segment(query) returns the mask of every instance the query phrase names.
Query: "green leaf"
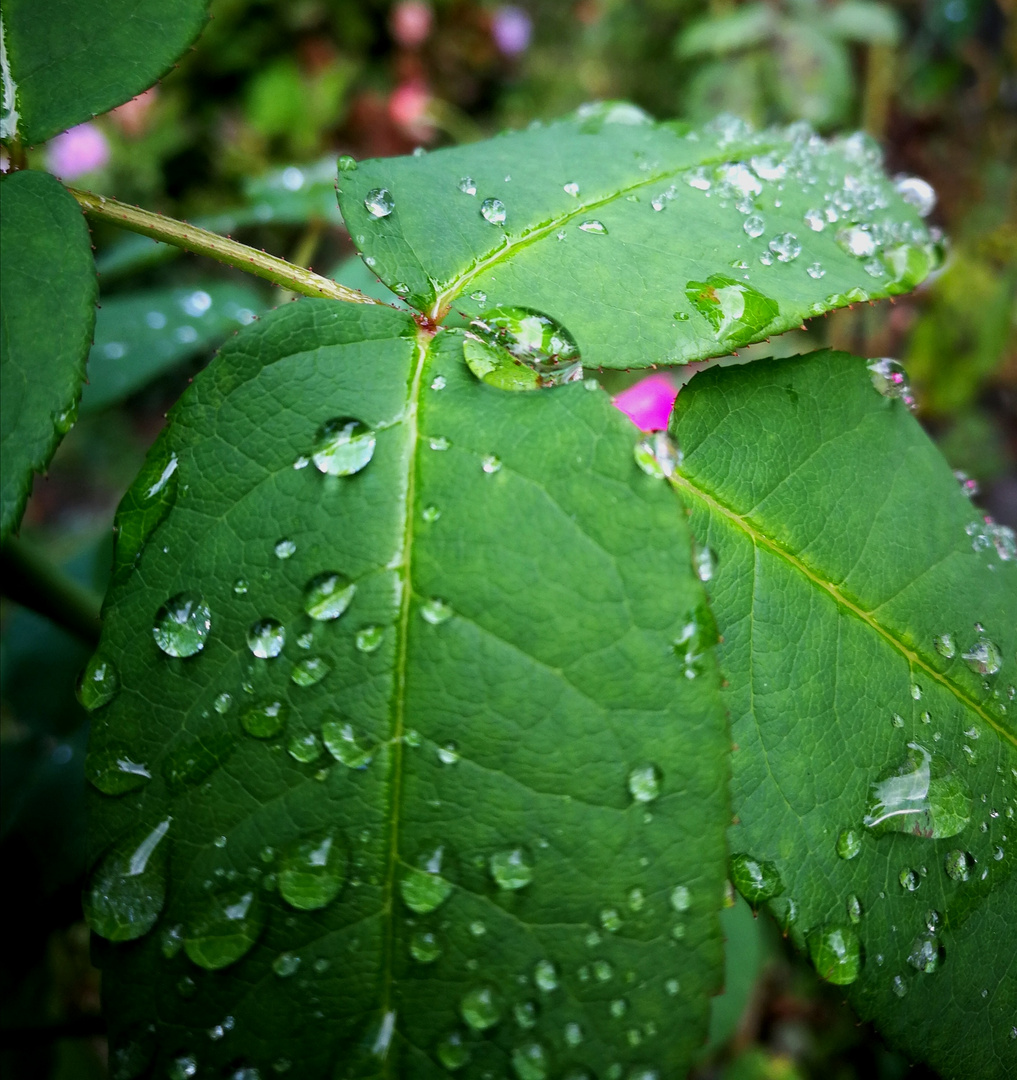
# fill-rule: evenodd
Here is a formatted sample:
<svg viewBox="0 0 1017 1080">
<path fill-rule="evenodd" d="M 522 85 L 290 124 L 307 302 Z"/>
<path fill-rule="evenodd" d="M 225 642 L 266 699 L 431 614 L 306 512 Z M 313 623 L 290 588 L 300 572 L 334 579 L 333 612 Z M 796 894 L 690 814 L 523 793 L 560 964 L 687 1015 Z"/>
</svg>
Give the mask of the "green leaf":
<svg viewBox="0 0 1017 1080">
<path fill-rule="evenodd" d="M 258 291 L 250 287 L 231 284 L 207 283 L 198 288 L 180 287 L 122 294 L 103 300 L 96 319 L 95 338 L 88 360 L 88 381 L 83 391 L 81 405 L 82 412 L 96 411 L 122 400 L 187 359 L 209 350 L 240 326 L 247 325 L 264 309 L 264 300 Z"/>
<path fill-rule="evenodd" d="M 824 33 L 822 29 L 807 22 L 782 20 L 770 58 L 773 66 L 774 93 L 783 115 L 801 118 L 823 129 L 842 123 L 847 119 L 853 98 L 854 76 L 848 51 L 842 42 Z"/>
<path fill-rule="evenodd" d="M 775 28 L 775 14 L 773 8 L 764 3 L 750 3 L 722 15 L 692 21 L 678 36 L 675 42 L 675 55 L 681 59 L 699 56 L 719 56 L 765 44 Z"/>
<path fill-rule="evenodd" d="M 14 135 L 30 145 L 41 142 L 64 130 L 127 101 L 151 86 L 198 37 L 207 19 L 207 0 L 52 0 L 43 7 L 29 0 L 6 0 L 3 12 L 4 38 L 10 77 L 15 88 L 15 113 L 4 121 L 15 130 L 3 132 L 6 138 Z"/>
<path fill-rule="evenodd" d="M 0 205 L 0 248 L 4 254 L 0 279 L 0 366 L 3 390 L 0 402 L 0 536 L 6 536 L 20 521 L 32 484 L 33 473 L 45 468 L 62 437 L 73 425 L 95 316 L 97 285 L 88 229 L 77 203 L 54 177 L 40 172 L 22 171 L 3 177 Z"/>
<path fill-rule="evenodd" d="M 897 11 L 887 4 L 863 0 L 844 0 L 830 10 L 824 19 L 831 33 L 846 40 L 863 42 L 869 44 L 898 45 L 903 35 L 902 20 Z"/>
<path fill-rule="evenodd" d="M 844 354 L 821 353 L 699 375 L 680 393 L 671 426 L 685 453 L 675 485 L 687 504 L 723 640 L 720 656 L 733 728 L 735 825 L 728 835 L 743 890 L 766 902 L 830 981 L 847 986 L 851 1002 L 895 1043 L 950 1077 L 1003 1077 L 1013 1059 L 1012 1025 L 1016 988 L 1011 938 L 1017 912 L 1015 817 L 1017 810 L 1017 552 L 1012 531 L 987 524 L 965 498 L 945 462 L 900 400 L 879 396 L 864 361 Z"/>
<path fill-rule="evenodd" d="M 846 304 L 908 290 L 926 275 L 934 257 L 927 229 L 884 176 L 877 145 L 860 134 L 827 144 L 803 125 L 754 133 L 730 116 L 698 130 L 653 122 L 634 106 L 616 103 L 581 109 L 573 118 L 480 143 L 416 157 L 370 160 L 340 174 L 340 202 L 345 221 L 366 262 L 389 287 L 432 318 L 441 319 L 451 310 L 465 320 L 482 316 L 486 306 L 528 306 L 554 317 L 572 333 L 587 367 L 629 368 L 706 359 L 801 324 L 804 319 Z M 713 318 L 716 298 L 688 299 L 688 286 L 719 274 L 733 278 L 777 305 L 773 319 L 737 323 L 743 306 L 736 291 L 728 294 L 725 329 L 718 335 Z"/>
<path fill-rule="evenodd" d="M 633 463 L 634 430 L 595 383 L 513 394 L 484 385 L 465 367 L 460 331 L 424 332 L 402 311 L 303 300 L 271 313 L 233 338 L 183 398 L 118 516 L 117 577 L 107 603 L 101 655 L 117 658 L 120 693 L 92 717 L 93 850 L 98 867 L 85 899 L 95 926 L 119 942 L 100 949 L 116 1055 L 144 1054 L 147 1025 L 155 1024 L 156 1073 L 189 1054 L 211 1072 L 241 1061 L 265 1075 L 280 1061 L 300 1077 L 375 1075 L 437 1077 L 469 1058 L 473 1069 L 526 1078 L 620 1065 L 683 1075 L 704 1037 L 723 968 L 718 914 L 724 890 L 728 744 L 701 585 L 693 573 L 685 519 L 669 488 Z"/>
</svg>

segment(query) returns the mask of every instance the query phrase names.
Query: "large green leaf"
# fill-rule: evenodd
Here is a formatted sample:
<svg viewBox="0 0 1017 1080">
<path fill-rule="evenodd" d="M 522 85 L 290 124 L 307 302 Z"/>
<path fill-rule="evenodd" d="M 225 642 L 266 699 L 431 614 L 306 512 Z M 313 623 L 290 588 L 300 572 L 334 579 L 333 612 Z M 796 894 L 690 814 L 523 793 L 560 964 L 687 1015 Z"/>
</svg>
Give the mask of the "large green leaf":
<svg viewBox="0 0 1017 1080">
<path fill-rule="evenodd" d="M 849 987 L 850 1000 L 897 1044 L 952 1077 L 1013 1076 L 1017 990 L 1013 929 L 1017 922 L 1017 664 L 1017 552 L 1012 531 L 985 522 L 966 499 L 946 464 L 899 399 L 881 397 L 871 382 L 901 388 L 846 354 L 823 353 L 699 375 L 679 396 L 671 426 L 685 453 L 676 487 L 688 504 L 723 641 L 720 657 L 733 724 L 735 825 L 729 833 L 735 879 L 754 902 L 767 901 L 826 976 Z M 828 935 L 839 933 L 845 959 L 838 960 Z M 848 957 L 860 943 L 861 964 L 857 974 Z"/>
<path fill-rule="evenodd" d="M 481 383 L 464 365 L 462 333 L 442 329 L 433 339 L 403 311 L 302 300 L 239 332 L 185 395 L 120 512 L 116 580 L 107 602 L 103 644 L 84 681 L 94 711 L 91 759 L 94 872 L 85 905 L 106 942 L 100 953 L 118 1068 L 130 1076 L 156 1054 L 158 1076 L 178 1057 L 213 1075 L 224 1067 L 286 1068 L 302 1078 L 338 1075 L 439 1077 L 454 1069 L 534 1080 L 581 1067 L 601 1075 L 682 1075 L 703 1040 L 722 969 L 719 916 L 726 870 L 727 739 L 711 645 L 715 635 L 692 564 L 685 517 L 667 486 L 635 466 L 632 427 L 594 383 L 512 394 Z M 336 418 L 357 418 L 375 434 L 326 454 L 319 435 Z M 346 454 L 358 466 L 377 440 L 368 464 L 351 475 L 333 475 Z M 345 582 L 356 591 L 343 614 Z"/>
<path fill-rule="evenodd" d="M 340 173 L 340 203 L 347 226 L 369 265 L 390 288 L 433 318 L 443 318 L 450 309 L 468 319 L 482 316 L 487 305 L 521 305 L 541 310 L 563 323 L 578 343 L 586 366 L 628 368 L 705 359 L 799 325 L 804 319 L 849 303 L 909 290 L 926 275 L 934 256 L 926 227 L 883 174 L 878 146 L 862 135 L 825 143 L 804 125 L 755 133 L 730 116 L 698 130 L 654 122 L 632 105 L 610 104 L 583 109 L 570 119 L 481 143 L 414 157 L 372 160 Z"/>
<path fill-rule="evenodd" d="M 73 423 L 94 322 L 97 286 L 88 230 L 78 204 L 54 177 L 41 172 L 23 171 L 6 176 L 0 187 L 0 250 L 3 254 L 0 275 L 0 370 L 2 374 L 0 417 L 0 536 L 6 536 L 20 521 L 35 472 L 45 467 L 61 438 Z"/>
<path fill-rule="evenodd" d="M 16 134 L 24 143 L 35 144 L 132 98 L 152 85 L 197 38 L 207 18 L 207 0 L 50 0 L 44 6 L 29 0 L 5 0 L 3 11 L 5 54 L 4 88 L 5 138 Z M 9 114 L 8 85 L 14 89 L 14 111 Z"/>
</svg>

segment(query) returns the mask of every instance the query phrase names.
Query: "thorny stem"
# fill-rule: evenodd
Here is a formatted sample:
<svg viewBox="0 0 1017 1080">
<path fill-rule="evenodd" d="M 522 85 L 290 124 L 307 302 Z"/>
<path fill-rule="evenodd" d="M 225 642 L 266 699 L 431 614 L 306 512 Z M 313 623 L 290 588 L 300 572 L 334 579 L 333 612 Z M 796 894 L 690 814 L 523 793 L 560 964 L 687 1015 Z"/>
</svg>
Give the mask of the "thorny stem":
<svg viewBox="0 0 1017 1080">
<path fill-rule="evenodd" d="M 68 189 L 89 216 L 110 222 L 118 226 L 176 246 L 190 252 L 205 255 L 238 269 L 254 274 L 294 293 L 314 297 L 322 297 L 353 303 L 377 304 L 381 302 L 311 271 L 213 232 L 103 196 L 72 188 Z"/>
</svg>

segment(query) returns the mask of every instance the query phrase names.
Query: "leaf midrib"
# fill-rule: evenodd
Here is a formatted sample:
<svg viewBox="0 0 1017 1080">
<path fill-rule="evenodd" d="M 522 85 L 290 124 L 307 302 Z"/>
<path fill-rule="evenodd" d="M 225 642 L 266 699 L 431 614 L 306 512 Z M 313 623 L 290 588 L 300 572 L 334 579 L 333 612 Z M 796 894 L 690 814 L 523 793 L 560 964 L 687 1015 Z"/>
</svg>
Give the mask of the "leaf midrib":
<svg viewBox="0 0 1017 1080">
<path fill-rule="evenodd" d="M 724 518 L 747 535 L 754 545 L 763 548 L 784 561 L 814 585 L 828 593 L 838 605 L 862 621 L 885 640 L 908 661 L 909 665 L 919 669 L 928 677 L 947 689 L 961 705 L 973 712 L 1000 737 L 1017 747 L 1017 734 L 1011 733 L 994 719 L 982 706 L 954 682 L 936 670 L 917 652 L 909 648 L 889 630 L 880 624 L 872 615 L 842 593 L 839 588 L 801 560 L 755 527 L 746 517 L 694 484 L 689 477 L 679 472 L 670 479 L 672 487 L 700 500 L 710 511 Z"/>
<path fill-rule="evenodd" d="M 506 237 L 503 244 L 478 260 L 468 269 L 457 277 L 450 279 L 436 296 L 428 315 L 437 322 L 447 314 L 455 298 L 480 274 L 520 249 L 537 242 L 575 218 L 608 205 L 631 193 L 666 180 L 674 179 L 690 169 L 742 160 L 748 151 L 755 155 L 778 149 L 783 144 L 774 142 L 744 147 L 732 152 L 707 156 L 695 162 L 662 171 L 630 185 L 618 189 L 603 198 L 586 203 L 579 203 L 576 208 L 522 234 L 514 240 Z"/>
</svg>

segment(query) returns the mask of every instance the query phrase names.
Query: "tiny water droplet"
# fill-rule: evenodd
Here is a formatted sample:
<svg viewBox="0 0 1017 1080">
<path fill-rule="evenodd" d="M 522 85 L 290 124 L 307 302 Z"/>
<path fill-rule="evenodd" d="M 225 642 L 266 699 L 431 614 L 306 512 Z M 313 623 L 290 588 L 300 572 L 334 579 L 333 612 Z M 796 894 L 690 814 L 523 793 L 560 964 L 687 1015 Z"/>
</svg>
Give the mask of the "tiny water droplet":
<svg viewBox="0 0 1017 1080">
<path fill-rule="evenodd" d="M 567 1045 L 574 1048 L 578 1046 L 583 1042 L 584 1036 L 582 1027 L 577 1022 L 569 1022 L 564 1025 L 563 1033 L 564 1039 Z"/>
<path fill-rule="evenodd" d="M 265 659 L 277 657 L 281 653 L 287 636 L 284 627 L 276 619 L 266 618 L 257 621 L 249 627 L 246 638 L 248 648 L 255 657 Z"/>
<path fill-rule="evenodd" d="M 321 473 L 333 476 L 350 476 L 362 470 L 372 459 L 377 442 L 375 432 L 360 420 L 348 417 L 329 419 L 317 430 L 312 457 L 315 466 Z"/>
<path fill-rule="evenodd" d="M 291 952 L 283 952 L 276 957 L 272 964 L 273 971 L 277 976 L 285 978 L 295 974 L 301 964 L 301 960 L 300 956 Z"/>
<path fill-rule="evenodd" d="M 550 1062 L 546 1051 L 542 1045 L 535 1042 L 531 1042 L 512 1048 L 510 1061 L 518 1080 L 547 1080 L 550 1068 Z"/>
<path fill-rule="evenodd" d="M 443 436 L 434 436 L 429 439 L 428 445 L 431 450 L 440 452 L 447 451 L 451 445 L 448 439 Z"/>
<path fill-rule="evenodd" d="M 483 456 L 481 463 L 483 471 L 488 474 L 493 474 L 499 472 L 502 467 L 502 462 L 493 454 Z"/>
<path fill-rule="evenodd" d="M 322 745 L 317 735 L 312 732 L 299 732 L 291 735 L 287 743 L 287 751 L 293 759 L 305 764 L 310 764 L 317 760 L 322 754 Z"/>
<path fill-rule="evenodd" d="M 809 265 L 806 272 L 812 278 L 818 280 L 825 276 L 826 271 L 818 261 L 816 261 Z"/>
<path fill-rule="evenodd" d="M 609 1008 L 610 1015 L 616 1019 L 622 1017 L 628 1012 L 628 1003 L 625 999 L 621 998 L 610 1001 Z"/>
<path fill-rule="evenodd" d="M 674 476 L 682 460 L 682 452 L 678 446 L 665 431 L 654 431 L 644 435 L 635 443 L 634 456 L 637 465 L 648 475 L 657 479 L 665 479 Z"/>
<path fill-rule="evenodd" d="M 293 666 L 290 677 L 294 684 L 301 687 L 310 687 L 322 681 L 329 673 L 331 669 L 330 665 L 321 657 L 304 657 Z"/>
<path fill-rule="evenodd" d="M 526 852 L 520 847 L 501 851 L 491 855 L 488 861 L 489 870 L 498 888 L 507 891 L 519 890 L 530 884 L 533 878 L 533 869 Z"/>
<path fill-rule="evenodd" d="M 672 978 L 666 981 L 664 985 L 665 989 L 669 996 L 677 996 L 680 990 L 680 985 L 679 980 Z"/>
<path fill-rule="evenodd" d="M 908 987 L 906 983 L 900 975 L 895 975 L 891 984 L 892 993 L 899 998 L 903 998 L 908 993 Z"/>
<path fill-rule="evenodd" d="M 393 212 L 395 205 L 394 198 L 386 188 L 374 188 L 369 191 L 364 200 L 364 205 L 372 217 L 380 219 L 388 216 Z"/>
<path fill-rule="evenodd" d="M 438 626 L 449 620 L 454 614 L 452 607 L 447 602 L 435 597 L 426 601 L 421 605 L 420 612 L 423 619 L 432 626 Z"/>
<path fill-rule="evenodd" d="M 695 554 L 694 563 L 697 574 L 701 581 L 705 583 L 711 581 L 716 571 L 717 557 L 715 553 L 711 548 L 705 546 L 698 549 Z"/>
<path fill-rule="evenodd" d="M 310 580 L 306 585 L 303 596 L 303 610 L 313 619 L 320 621 L 328 621 L 337 619 L 346 611 L 354 596 L 357 586 L 346 577 L 338 572 L 330 571 L 318 575 Z"/>
<path fill-rule="evenodd" d="M 838 836 L 836 843 L 836 852 L 841 859 L 848 860 L 854 859 L 860 853 L 862 844 L 861 834 L 855 829 L 849 828 L 841 831 Z"/>
<path fill-rule="evenodd" d="M 502 1004 L 496 991 L 490 987 L 479 987 L 468 991 L 460 1001 L 460 1013 L 469 1027 L 476 1031 L 485 1031 L 498 1023 L 502 1015 Z"/>
<path fill-rule="evenodd" d="M 297 550 L 295 542 L 287 538 L 283 538 L 276 542 L 273 549 L 275 556 L 281 560 L 289 559 Z"/>
<path fill-rule="evenodd" d="M 184 947 L 187 956 L 198 966 L 211 970 L 219 970 L 237 961 L 252 948 L 264 927 L 266 915 L 262 902 L 257 893 L 230 886 L 206 896 L 185 926 Z"/>
<path fill-rule="evenodd" d="M 598 235 L 608 235 L 608 228 L 600 221 L 596 219 L 589 219 L 580 223 L 578 227 L 581 231 Z"/>
<path fill-rule="evenodd" d="M 745 233 L 752 238 L 756 238 L 763 234 L 766 228 L 764 218 L 760 215 L 754 214 L 747 217 L 744 221 L 742 226 Z"/>
<path fill-rule="evenodd" d="M 341 155 L 338 159 L 337 165 L 340 172 L 349 172 L 356 171 L 358 164 L 355 158 L 350 155 Z"/>
<path fill-rule="evenodd" d="M 562 186 L 565 193 L 573 197 L 578 197 L 580 189 L 579 184 L 575 182 L 569 182 Z"/>
<path fill-rule="evenodd" d="M 104 654 L 97 652 L 89 660 L 79 677 L 76 689 L 76 695 L 79 702 L 88 712 L 94 712 L 108 704 L 116 697 L 120 688 L 120 681 L 118 671 L 112 660 L 108 659 Z"/>
<path fill-rule="evenodd" d="M 785 232 L 776 236 L 769 241 L 768 247 L 780 263 L 787 263 L 792 261 L 800 255 L 802 247 L 796 235 L 789 232 Z"/>
<path fill-rule="evenodd" d="M 436 506 L 432 504 L 423 508 L 421 515 L 422 519 L 428 523 L 432 523 L 438 520 L 441 515 L 440 509 Z"/>
<path fill-rule="evenodd" d="M 531 1029 L 536 1025 L 537 1019 L 537 1004 L 531 1000 L 516 1004 L 513 1008 L 513 1014 L 518 1026 L 525 1030 Z"/>
<path fill-rule="evenodd" d="M 505 204 L 501 200 L 494 198 L 487 198 L 481 203 L 480 212 L 483 218 L 492 225 L 500 225 L 505 222 L 507 215 Z"/>
<path fill-rule="evenodd" d="M 181 592 L 169 599 L 156 613 L 152 632 L 157 646 L 168 656 L 182 658 L 193 656 L 203 649 L 211 627 L 211 613 L 203 598 L 198 594 L 190 592 Z"/>
<path fill-rule="evenodd" d="M 680 914 L 688 911 L 691 905 L 691 894 L 689 888 L 683 885 L 680 885 L 673 888 L 670 894 L 669 899 L 670 904 L 673 909 Z"/>
<path fill-rule="evenodd" d="M 901 887 L 910 892 L 916 891 L 922 882 L 919 876 L 912 868 L 906 867 L 899 872 L 898 879 Z"/>
<path fill-rule="evenodd" d="M 430 387 L 432 390 L 439 391 L 445 388 L 447 384 L 446 378 L 442 375 L 438 375 L 431 382 Z"/>
<path fill-rule="evenodd" d="M 846 908 L 849 919 L 852 924 L 856 924 L 860 923 L 862 917 L 863 911 L 861 902 L 858 896 L 854 894 L 850 894 L 846 901 Z"/>
<path fill-rule="evenodd" d="M 604 930 L 610 933 L 615 933 L 622 928 L 622 920 L 620 914 L 616 908 L 603 908 L 599 914 L 599 921 Z"/>
<path fill-rule="evenodd" d="M 640 803 L 648 803 L 657 799 L 660 793 L 662 776 L 659 769 L 654 764 L 646 764 L 634 768 L 628 773 L 627 783 L 629 792 L 635 802 Z"/>
<path fill-rule="evenodd" d="M 413 959 L 420 963 L 426 964 L 434 962 L 441 956 L 442 950 L 436 935 L 429 931 L 416 931 L 411 938 L 409 946 L 410 953 Z"/>
<path fill-rule="evenodd" d="M 477 192 L 477 187 L 475 182 L 472 177 L 464 176 L 458 182 L 457 186 L 459 191 L 470 196 L 475 196 Z"/>
<path fill-rule="evenodd" d="M 355 638 L 355 645 L 358 650 L 365 653 L 372 653 L 378 649 L 382 643 L 384 632 L 381 627 L 373 626 L 369 626 L 357 631 Z"/>
</svg>

